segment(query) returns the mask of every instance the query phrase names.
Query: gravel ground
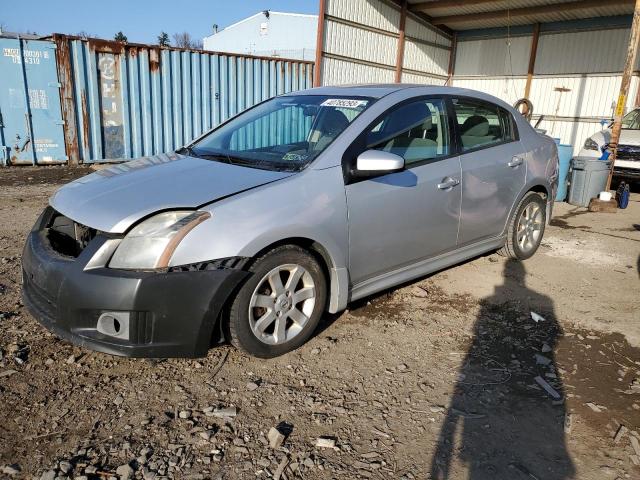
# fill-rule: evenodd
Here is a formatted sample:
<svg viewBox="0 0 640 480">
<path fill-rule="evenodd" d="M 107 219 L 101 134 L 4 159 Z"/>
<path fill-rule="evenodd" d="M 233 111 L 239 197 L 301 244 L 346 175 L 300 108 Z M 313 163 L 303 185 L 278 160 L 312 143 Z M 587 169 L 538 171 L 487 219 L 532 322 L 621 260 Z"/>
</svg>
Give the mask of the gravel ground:
<svg viewBox="0 0 640 480">
<path fill-rule="evenodd" d="M 628 209 L 614 214 L 594 214 L 560 203 L 538 254 L 525 263 L 511 263 L 493 253 L 356 304 L 340 316 L 328 316 L 313 339 L 299 351 L 268 361 L 249 358 L 225 345 L 212 348 L 206 358 L 194 360 L 141 360 L 117 358 L 74 347 L 49 334 L 27 312 L 20 302 L 20 252 L 27 232 L 57 186 L 88 169 L 50 168 L 10 168 L 0 172 L 0 478 L 124 478 L 315 479 L 344 478 L 407 479 L 640 479 L 640 225 L 640 196 L 635 195 Z"/>
</svg>

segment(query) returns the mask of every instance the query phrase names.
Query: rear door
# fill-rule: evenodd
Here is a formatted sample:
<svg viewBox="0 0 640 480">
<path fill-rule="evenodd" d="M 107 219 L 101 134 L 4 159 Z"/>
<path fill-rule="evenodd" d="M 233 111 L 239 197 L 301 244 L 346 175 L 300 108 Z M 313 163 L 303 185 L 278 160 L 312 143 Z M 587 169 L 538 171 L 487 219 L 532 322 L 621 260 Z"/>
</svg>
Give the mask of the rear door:
<svg viewBox="0 0 640 480">
<path fill-rule="evenodd" d="M 524 148 L 519 140 L 515 121 L 510 113 L 501 107 L 492 103 L 469 98 L 453 98 L 452 102 L 456 123 L 457 137 L 461 152 L 460 158 L 462 171 L 462 202 L 458 245 L 462 246 L 500 235 L 503 230 L 512 207 L 523 187 L 526 179 L 526 158 Z"/>
<path fill-rule="evenodd" d="M 457 238 L 460 203 L 460 163 L 451 142 L 452 124 L 447 113 L 446 101 L 441 98 L 414 99 L 392 108 L 363 133 L 351 160 L 355 162 L 356 155 L 367 149 L 383 150 L 402 156 L 407 164 L 404 171 L 372 178 L 352 179 L 346 186 L 349 221 L 351 281 L 355 284 L 424 259 L 455 248 Z"/>
</svg>

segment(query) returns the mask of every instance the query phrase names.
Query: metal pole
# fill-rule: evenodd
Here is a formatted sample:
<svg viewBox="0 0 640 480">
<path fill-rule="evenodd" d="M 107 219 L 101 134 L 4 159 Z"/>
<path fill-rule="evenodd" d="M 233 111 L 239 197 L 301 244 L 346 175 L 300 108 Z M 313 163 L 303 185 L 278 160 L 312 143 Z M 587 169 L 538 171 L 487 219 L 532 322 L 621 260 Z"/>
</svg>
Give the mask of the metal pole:
<svg viewBox="0 0 640 480">
<path fill-rule="evenodd" d="M 538 47 L 540 31 L 540 23 L 536 23 L 534 26 L 528 68 L 524 97 L 529 99 L 530 95 L 532 81 L 534 73 Z"/>
<path fill-rule="evenodd" d="M 395 83 L 401 83 L 404 59 L 405 41 L 405 31 L 407 11 L 407 0 L 402 0 L 398 42 L 397 47 L 396 66 L 395 77 L 394 79 Z"/>
<path fill-rule="evenodd" d="M 624 112 L 632 74 L 634 68 L 640 34 L 640 0 L 636 0 L 632 25 L 630 35 L 624 72 L 613 122 L 611 137 L 609 144 L 609 148 L 611 152 L 611 166 L 605 190 L 610 190 L 617 153 L 617 149 L 622 127 L 622 119 Z"/>
<path fill-rule="evenodd" d="M 314 75 L 314 87 L 318 87 L 321 86 L 322 80 L 322 61 L 324 46 L 324 36 L 325 16 L 326 4 L 325 0 L 319 0 L 319 6 L 318 23 L 316 45 L 316 53 Z"/>
<path fill-rule="evenodd" d="M 450 51 L 449 63 L 448 68 L 447 79 L 444 86 L 452 86 L 453 77 L 455 72 L 455 66 L 457 51 L 457 34 L 458 33 L 454 32 L 452 37 L 452 41 Z"/>
<path fill-rule="evenodd" d="M 32 165 L 36 166 L 37 162 L 35 140 L 33 134 L 32 119 L 28 86 L 22 40 L 19 35 L 17 38 L 19 45 L 19 56 L 22 72 L 24 90 L 25 104 L 25 118 L 29 137 L 29 141 L 31 145 L 32 157 Z"/>
</svg>

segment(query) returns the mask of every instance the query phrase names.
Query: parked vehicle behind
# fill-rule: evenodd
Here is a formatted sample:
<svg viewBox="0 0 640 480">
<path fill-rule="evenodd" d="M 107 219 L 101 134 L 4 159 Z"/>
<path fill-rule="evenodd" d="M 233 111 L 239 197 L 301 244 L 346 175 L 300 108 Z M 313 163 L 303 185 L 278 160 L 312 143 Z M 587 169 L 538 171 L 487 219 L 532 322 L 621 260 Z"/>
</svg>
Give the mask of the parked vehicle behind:
<svg viewBox="0 0 640 480">
<path fill-rule="evenodd" d="M 28 237 L 23 256 L 24 301 L 35 316 L 50 330 L 74 343 L 107 353 L 139 357 L 205 356 L 218 326 L 233 345 L 257 357 L 275 357 L 298 347 L 312 335 L 324 312 L 341 312 L 350 302 L 495 249 L 521 261 L 532 256 L 540 244 L 555 198 L 558 164 L 555 142 L 537 133 L 511 106 L 489 95 L 463 89 L 409 85 L 323 87 L 276 97 L 247 110 L 177 152 L 136 160 L 101 170 L 57 190 Z"/>
<path fill-rule="evenodd" d="M 621 134 L 619 139 L 616 160 L 614 168 L 614 177 L 631 181 L 640 181 L 640 109 L 634 109 L 628 113 L 623 117 Z M 611 124 L 608 127 L 594 134 L 586 140 L 582 148 L 579 153 L 579 156 L 598 158 L 602 156 L 603 151 L 608 148 L 611 137 Z"/>
</svg>

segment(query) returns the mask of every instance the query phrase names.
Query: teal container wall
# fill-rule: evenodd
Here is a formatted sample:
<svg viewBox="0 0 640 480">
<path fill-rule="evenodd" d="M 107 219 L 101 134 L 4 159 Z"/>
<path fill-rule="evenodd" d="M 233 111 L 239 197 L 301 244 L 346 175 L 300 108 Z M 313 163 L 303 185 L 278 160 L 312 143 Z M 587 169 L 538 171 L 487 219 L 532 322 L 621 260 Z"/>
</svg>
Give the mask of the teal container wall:
<svg viewBox="0 0 640 480">
<path fill-rule="evenodd" d="M 57 64 L 55 44 L 51 41 L 19 38 L 0 38 L 0 118 L 0 165 L 29 164 L 52 164 L 66 162 L 66 158 L 61 109 L 59 85 L 57 77 Z"/>
<path fill-rule="evenodd" d="M 69 66 L 59 64 L 59 70 L 68 71 L 72 81 L 67 83 L 73 91 L 73 112 L 65 111 L 67 116 L 74 115 L 75 124 L 77 146 L 68 140 L 68 148 L 77 148 L 78 161 L 84 163 L 115 161 L 173 151 L 228 119 L 257 103 L 277 95 L 312 87 L 313 65 L 308 62 L 197 51 L 188 51 L 137 45 L 124 45 L 114 42 L 58 37 L 58 47 L 68 49 Z"/>
</svg>

